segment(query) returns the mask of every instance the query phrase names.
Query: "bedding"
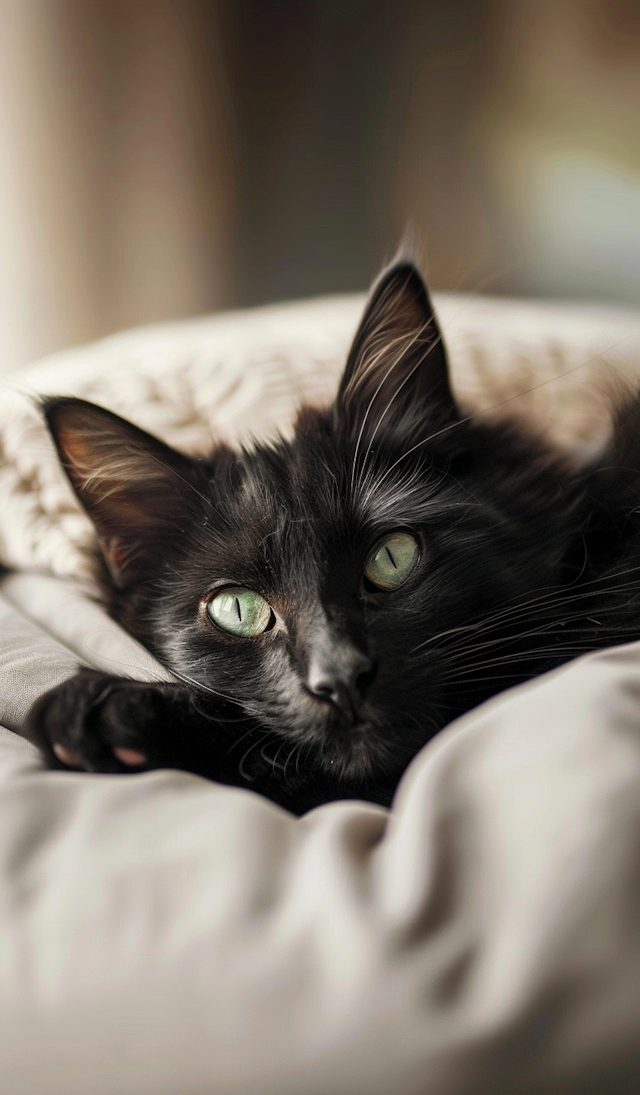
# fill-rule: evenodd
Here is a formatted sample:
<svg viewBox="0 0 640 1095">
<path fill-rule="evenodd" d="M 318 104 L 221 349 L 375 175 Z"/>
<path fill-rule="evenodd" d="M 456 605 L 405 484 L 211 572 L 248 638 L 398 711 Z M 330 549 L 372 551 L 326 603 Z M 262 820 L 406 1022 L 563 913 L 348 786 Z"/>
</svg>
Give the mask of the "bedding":
<svg viewBox="0 0 640 1095">
<path fill-rule="evenodd" d="M 14 1095 L 373 1095 L 636 1092 L 640 1087 L 640 929 L 640 643 L 587 657 L 492 701 L 444 731 L 412 762 L 391 811 L 361 803 L 333 803 L 298 820 L 257 795 L 167 770 L 123 778 L 44 771 L 34 748 L 5 728 L 0 735 L 0 1089 Z M 74 663 L 75 655 L 18 611 L 3 600 L 0 669 L 5 693 L 12 676 L 24 704 Z M 54 595 L 36 574 L 22 590 L 30 603 Z M 20 717 L 15 695 L 2 718 Z"/>
<path fill-rule="evenodd" d="M 103 403 L 194 452 L 214 433 L 229 439 L 287 429 L 300 396 L 328 399 L 361 306 L 360 298 L 339 298 L 130 332 L 24 370 L 0 395 L 0 560 L 13 568 L 0 590 L 0 1090 L 38 1095 L 244 1094 L 283 1095 L 636 1091 L 640 1089 L 640 643 L 591 655 L 487 703 L 438 735 L 410 765 L 390 811 L 363 803 L 332 803 L 298 820 L 254 794 L 169 770 L 119 778 L 44 771 L 34 748 L 14 734 L 32 700 L 83 663 L 145 679 L 167 674 L 93 602 L 82 550 L 91 532 L 68 489 L 26 391 L 74 393 Z M 518 403 L 561 443 L 578 452 L 599 443 L 608 425 L 602 394 L 636 375 L 640 361 L 640 317 L 630 311 L 442 297 L 437 303 L 449 338 L 459 391 L 478 410 L 530 390 Z"/>
</svg>

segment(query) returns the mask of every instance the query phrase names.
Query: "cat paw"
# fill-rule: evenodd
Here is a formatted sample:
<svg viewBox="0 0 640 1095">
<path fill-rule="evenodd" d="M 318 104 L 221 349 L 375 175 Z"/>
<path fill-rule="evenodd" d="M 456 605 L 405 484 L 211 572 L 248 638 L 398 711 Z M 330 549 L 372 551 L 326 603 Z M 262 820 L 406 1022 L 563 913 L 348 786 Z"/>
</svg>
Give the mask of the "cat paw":
<svg viewBox="0 0 640 1095">
<path fill-rule="evenodd" d="M 157 724 L 165 697 L 158 686 L 111 676 L 94 670 L 81 669 L 76 676 L 57 686 L 38 699 L 29 712 L 21 733 L 41 749 L 49 767 L 107 773 L 139 771 L 162 766 L 163 762 L 158 753 L 158 743 L 154 741 L 153 726 Z"/>
</svg>

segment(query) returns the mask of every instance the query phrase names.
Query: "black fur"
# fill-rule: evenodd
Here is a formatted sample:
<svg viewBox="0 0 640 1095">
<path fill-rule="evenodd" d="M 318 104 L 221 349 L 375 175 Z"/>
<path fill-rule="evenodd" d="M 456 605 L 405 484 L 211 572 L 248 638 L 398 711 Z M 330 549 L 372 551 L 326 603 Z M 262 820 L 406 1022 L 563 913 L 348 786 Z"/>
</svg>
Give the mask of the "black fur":
<svg viewBox="0 0 640 1095">
<path fill-rule="evenodd" d="M 582 470 L 513 423 L 464 415 L 451 395 L 445 350 L 426 290 L 415 268 L 399 262 L 375 286 L 353 345 L 335 403 L 329 410 L 302 409 L 293 440 L 238 453 L 219 445 L 206 460 L 188 459 L 109 412 L 77 399 L 45 399 L 44 413 L 68 476 L 99 535 L 98 575 L 108 611 L 180 678 L 176 685 L 145 685 L 86 670 L 42 698 L 34 707 L 23 732 L 42 746 L 52 766 L 61 766 L 52 744 L 63 745 L 68 762 L 90 770 L 117 771 L 171 765 L 259 791 L 298 812 L 331 798 L 361 796 L 387 804 L 408 761 L 440 728 L 481 700 L 585 651 L 640 636 L 640 539 L 636 506 L 640 503 L 640 401 L 633 397 L 617 416 L 611 446 L 598 463 Z M 236 639 L 212 625 L 205 608 L 207 597 L 229 583 L 258 591 L 272 606 L 275 624 L 257 639 Z M 405 584 L 391 593 L 375 589 L 363 574 L 365 557 L 382 534 L 410 530 L 420 543 L 420 562 Z M 134 748 L 147 759 L 138 768 L 113 751 Z M 320 671 L 323 689 L 312 684 Z"/>
</svg>

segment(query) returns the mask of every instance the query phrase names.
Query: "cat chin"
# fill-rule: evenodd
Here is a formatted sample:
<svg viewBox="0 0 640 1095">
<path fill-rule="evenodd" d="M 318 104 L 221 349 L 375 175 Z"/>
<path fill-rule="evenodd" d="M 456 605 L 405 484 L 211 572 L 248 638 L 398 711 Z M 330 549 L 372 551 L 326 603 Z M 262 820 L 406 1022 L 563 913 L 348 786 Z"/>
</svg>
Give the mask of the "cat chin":
<svg viewBox="0 0 640 1095">
<path fill-rule="evenodd" d="M 362 781 L 387 773 L 398 766 L 397 748 L 393 744 L 391 726 L 373 719 L 362 719 L 354 725 L 347 726 L 325 716 L 321 719 L 317 717 L 304 723 L 291 722 L 282 716 L 262 714 L 262 721 L 278 739 L 284 739 L 292 744 L 297 743 L 303 757 L 315 763 L 321 769 L 335 777 L 348 780 Z"/>
<path fill-rule="evenodd" d="M 390 743 L 384 738 L 379 728 L 367 721 L 363 721 L 337 733 L 335 729 L 327 731 L 319 745 L 321 766 L 328 772 L 349 780 L 365 780 L 388 771 L 392 763 L 392 751 Z"/>
<path fill-rule="evenodd" d="M 387 772 L 393 768 L 397 759 L 397 747 L 394 743 L 393 726 L 376 710 L 365 705 L 363 716 L 355 724 L 349 725 L 327 710 L 327 705 L 300 694 L 294 709 L 279 706 L 259 712 L 260 722 L 278 738 L 298 746 L 301 757 L 307 757 L 328 773 L 349 780 L 362 780 Z"/>
</svg>

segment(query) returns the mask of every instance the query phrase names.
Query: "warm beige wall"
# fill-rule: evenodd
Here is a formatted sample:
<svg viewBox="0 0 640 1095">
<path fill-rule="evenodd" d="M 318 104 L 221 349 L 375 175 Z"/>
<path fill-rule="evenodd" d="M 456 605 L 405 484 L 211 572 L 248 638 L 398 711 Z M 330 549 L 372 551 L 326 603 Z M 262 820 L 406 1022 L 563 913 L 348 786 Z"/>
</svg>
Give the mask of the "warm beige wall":
<svg viewBox="0 0 640 1095">
<path fill-rule="evenodd" d="M 412 223 L 424 246 L 427 267 L 440 287 L 616 300 L 640 306 L 640 5 L 636 0 L 498 0 L 485 4 L 464 2 L 447 8 L 424 4 L 405 25 L 405 37 L 394 64 L 395 82 L 404 88 L 405 109 L 395 116 L 401 135 L 401 153 L 389 191 L 391 216 L 398 232 L 403 223 Z"/>
<path fill-rule="evenodd" d="M 225 305 L 234 299 L 233 237 L 235 210 L 219 57 L 212 57 L 199 25 L 200 4 L 191 0 L 134 0 L 130 3 L 86 0 L 4 0 L 0 5 L 0 367 L 4 371 L 49 351 L 131 324 L 189 314 Z M 209 22 L 216 5 L 205 4 Z"/>
<path fill-rule="evenodd" d="M 58 348 L 138 323 L 277 298 L 363 288 L 409 227 L 420 244 L 432 287 L 599 297 L 640 304 L 640 8 L 637 0 L 418 0 L 308 0 L 300 5 L 270 0 L 0 0 L 0 372 Z"/>
<path fill-rule="evenodd" d="M 494 209 L 499 211 L 494 239 L 510 269 L 509 288 L 541 294 L 602 298 L 640 305 L 640 5 L 634 0 L 502 0 L 494 5 L 493 81 L 479 120 L 477 141 L 482 144 L 485 184 Z"/>
</svg>

